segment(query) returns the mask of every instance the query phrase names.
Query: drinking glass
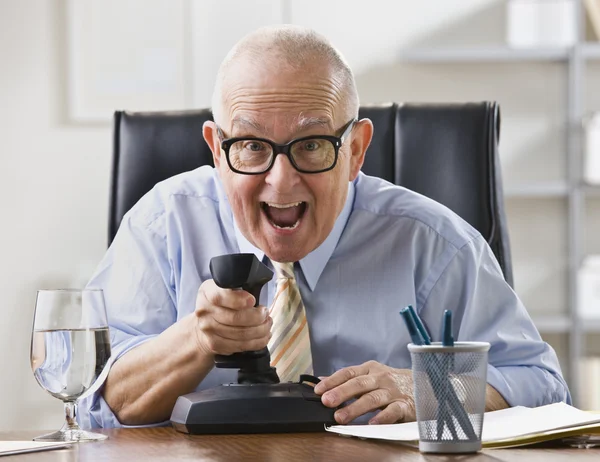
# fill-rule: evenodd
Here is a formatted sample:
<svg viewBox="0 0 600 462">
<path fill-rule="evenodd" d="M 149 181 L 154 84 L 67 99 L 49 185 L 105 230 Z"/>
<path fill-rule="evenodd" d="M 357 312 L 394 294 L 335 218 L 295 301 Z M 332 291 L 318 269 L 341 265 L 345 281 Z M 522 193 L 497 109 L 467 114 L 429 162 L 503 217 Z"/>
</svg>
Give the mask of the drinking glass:
<svg viewBox="0 0 600 462">
<path fill-rule="evenodd" d="M 37 292 L 31 344 L 31 366 L 35 377 L 40 386 L 53 396 L 63 401 L 65 407 L 66 421 L 60 430 L 34 438 L 37 441 L 57 441 L 72 442 L 104 440 L 108 436 L 82 430 L 76 422 L 76 410 L 77 400 L 93 386 L 106 365 L 111 353 L 109 331 L 102 289 L 58 289 L 56 290 L 41 290 Z"/>
</svg>

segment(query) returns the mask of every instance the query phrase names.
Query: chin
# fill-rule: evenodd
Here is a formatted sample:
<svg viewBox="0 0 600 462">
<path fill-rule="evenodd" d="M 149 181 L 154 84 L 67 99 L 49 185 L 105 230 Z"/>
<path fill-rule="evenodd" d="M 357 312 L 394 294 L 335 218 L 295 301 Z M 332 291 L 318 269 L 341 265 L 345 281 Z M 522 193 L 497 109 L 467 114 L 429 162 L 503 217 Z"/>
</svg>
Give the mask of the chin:
<svg viewBox="0 0 600 462">
<path fill-rule="evenodd" d="M 295 262 L 300 260 L 306 256 L 310 252 L 303 252 L 296 249 L 270 249 L 264 252 L 272 261 L 283 262 Z"/>
<path fill-rule="evenodd" d="M 305 242 L 301 245 L 298 245 L 298 239 L 285 239 L 284 242 L 277 242 L 278 240 L 269 242 L 265 242 L 264 253 L 272 260 L 282 262 L 296 262 L 307 256 L 314 248 L 318 247 L 315 242 Z"/>
<path fill-rule="evenodd" d="M 296 232 L 291 234 L 274 231 L 273 227 L 269 224 L 262 237 L 262 245 L 258 245 L 272 261 L 283 262 L 295 262 L 300 260 L 306 256 L 315 246 L 313 246 L 314 242 L 306 242 L 307 237 L 310 239 L 313 236 L 307 236 L 300 229 Z"/>
</svg>

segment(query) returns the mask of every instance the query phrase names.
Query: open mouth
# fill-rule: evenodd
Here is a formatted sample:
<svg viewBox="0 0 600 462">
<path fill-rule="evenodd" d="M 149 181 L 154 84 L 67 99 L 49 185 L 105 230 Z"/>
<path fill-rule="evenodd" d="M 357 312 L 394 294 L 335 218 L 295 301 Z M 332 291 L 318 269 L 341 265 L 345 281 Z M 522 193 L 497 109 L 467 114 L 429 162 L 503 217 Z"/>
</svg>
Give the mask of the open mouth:
<svg viewBox="0 0 600 462">
<path fill-rule="evenodd" d="M 293 230 L 298 226 L 306 210 L 307 206 L 307 202 L 298 202 L 286 204 L 280 204 L 261 202 L 261 206 L 271 224 L 278 229 Z"/>
</svg>

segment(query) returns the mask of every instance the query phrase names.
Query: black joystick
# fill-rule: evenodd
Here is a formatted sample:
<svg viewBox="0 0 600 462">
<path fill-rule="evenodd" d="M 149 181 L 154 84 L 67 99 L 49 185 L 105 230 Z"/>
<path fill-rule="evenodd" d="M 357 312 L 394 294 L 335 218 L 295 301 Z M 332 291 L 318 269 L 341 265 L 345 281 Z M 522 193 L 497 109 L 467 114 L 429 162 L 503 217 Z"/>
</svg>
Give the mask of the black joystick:
<svg viewBox="0 0 600 462">
<path fill-rule="evenodd" d="M 233 254 L 215 257 L 211 259 L 209 268 L 216 285 L 222 288 L 235 289 L 239 288 L 248 292 L 253 295 L 256 301 L 255 306 L 258 306 L 261 289 L 266 283 L 272 279 L 273 273 L 267 266 L 260 262 L 254 254 Z M 267 347 L 261 350 L 236 353 L 229 355 L 215 355 L 215 365 L 219 368 L 238 368 L 238 384 L 263 383 L 279 383 L 279 378 L 274 367 L 270 367 L 270 356 L 269 351 Z"/>
<path fill-rule="evenodd" d="M 239 368 L 238 383 L 226 384 L 181 396 L 177 399 L 171 417 L 172 424 L 176 430 L 191 434 L 248 433 L 304 432 L 324 431 L 326 425 L 335 425 L 334 415 L 335 410 L 322 405 L 320 396 L 315 394 L 313 388 L 319 379 L 309 375 L 301 375 L 299 382 L 280 383 L 275 369 L 270 366 L 270 356 L 268 348 L 259 351 L 241 352 L 226 356 L 216 354 L 215 365 L 220 368 Z M 235 254 L 215 257 L 210 261 L 210 270 L 216 284 L 223 288 L 239 288 L 252 294 L 258 303 L 261 288 L 272 278 L 273 273 L 252 254 Z"/>
</svg>

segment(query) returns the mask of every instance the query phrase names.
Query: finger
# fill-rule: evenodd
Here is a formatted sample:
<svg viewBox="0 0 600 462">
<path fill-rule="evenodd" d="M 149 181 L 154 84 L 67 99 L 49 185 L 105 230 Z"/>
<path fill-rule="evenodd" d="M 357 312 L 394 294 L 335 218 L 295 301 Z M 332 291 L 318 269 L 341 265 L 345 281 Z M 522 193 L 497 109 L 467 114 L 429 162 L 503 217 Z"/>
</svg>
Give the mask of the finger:
<svg viewBox="0 0 600 462">
<path fill-rule="evenodd" d="M 255 298 L 249 293 L 243 290 L 231 289 L 224 289 L 217 286 L 213 279 L 203 282 L 199 289 L 203 294 L 206 299 L 211 305 L 229 308 L 235 310 L 240 310 L 246 308 L 253 307 L 256 302 Z"/>
<path fill-rule="evenodd" d="M 206 337 L 205 343 L 208 349 L 212 354 L 229 355 L 240 352 L 249 351 L 259 351 L 267 346 L 270 335 L 269 336 L 258 339 L 243 341 L 227 339 L 215 334 Z"/>
<path fill-rule="evenodd" d="M 270 319 L 267 308 L 264 306 L 259 306 L 240 310 L 236 310 L 220 307 L 214 307 L 212 317 L 218 324 L 228 326 L 240 328 L 258 327 L 262 325 Z"/>
<path fill-rule="evenodd" d="M 373 374 L 369 375 L 361 375 L 350 380 L 332 389 L 325 392 L 322 396 L 322 400 L 323 404 L 329 407 L 335 407 L 340 405 L 350 399 L 361 396 L 365 394 L 381 387 L 379 380 L 379 374 L 376 375 Z"/>
<path fill-rule="evenodd" d="M 214 322 L 210 327 L 205 328 L 205 332 L 212 332 L 226 339 L 233 340 L 243 341 L 259 339 L 270 336 L 272 324 L 272 317 L 267 317 L 259 326 L 241 327 L 239 326 L 222 324 L 218 322 Z"/>
<path fill-rule="evenodd" d="M 377 424 L 392 424 L 400 422 L 408 422 L 415 421 L 416 419 L 414 404 L 410 398 L 403 400 L 398 400 L 391 403 L 368 422 L 372 425 Z"/>
<path fill-rule="evenodd" d="M 314 390 L 316 394 L 321 394 L 359 376 L 365 375 L 369 374 L 368 363 L 363 363 L 362 365 L 347 367 L 339 370 L 330 376 L 324 378 L 316 385 Z"/>
<path fill-rule="evenodd" d="M 349 405 L 335 412 L 334 416 L 337 422 L 341 424 L 345 424 L 362 415 L 388 405 L 391 402 L 392 398 L 390 391 L 386 389 L 379 388 L 365 394 Z"/>
</svg>

